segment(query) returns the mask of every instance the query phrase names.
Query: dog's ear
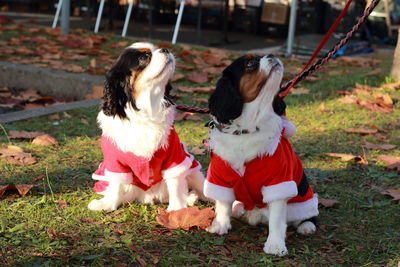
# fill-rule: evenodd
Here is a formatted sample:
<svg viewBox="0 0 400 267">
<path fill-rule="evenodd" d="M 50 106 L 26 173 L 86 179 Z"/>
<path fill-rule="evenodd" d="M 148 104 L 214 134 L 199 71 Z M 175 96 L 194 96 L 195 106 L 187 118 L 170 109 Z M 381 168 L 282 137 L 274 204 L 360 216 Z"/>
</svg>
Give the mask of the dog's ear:
<svg viewBox="0 0 400 267">
<path fill-rule="evenodd" d="M 216 89 L 210 97 L 209 100 L 209 104 L 210 114 L 214 116 L 220 123 L 229 123 L 229 121 L 233 120 L 240 116 L 242 112 L 243 106 L 243 101 L 242 101 L 238 86 L 234 86 L 231 80 L 227 77 L 223 77 L 218 80 L 217 84 Z"/>
<path fill-rule="evenodd" d="M 118 116 L 123 119 L 127 117 L 125 111 L 126 104 L 130 102 L 135 110 L 138 110 L 135 104 L 134 98 L 132 96 L 132 90 L 130 83 L 130 79 L 131 73 L 129 69 L 124 67 L 117 63 L 107 74 L 105 83 L 104 88 L 104 92 L 102 104 L 102 109 L 105 115 L 112 116 Z"/>
<path fill-rule="evenodd" d="M 283 98 L 282 98 L 278 95 L 280 94 L 276 95 L 273 101 L 273 107 L 274 111 L 277 115 L 281 116 L 285 114 L 286 107 L 286 103 L 284 102 Z"/>
</svg>

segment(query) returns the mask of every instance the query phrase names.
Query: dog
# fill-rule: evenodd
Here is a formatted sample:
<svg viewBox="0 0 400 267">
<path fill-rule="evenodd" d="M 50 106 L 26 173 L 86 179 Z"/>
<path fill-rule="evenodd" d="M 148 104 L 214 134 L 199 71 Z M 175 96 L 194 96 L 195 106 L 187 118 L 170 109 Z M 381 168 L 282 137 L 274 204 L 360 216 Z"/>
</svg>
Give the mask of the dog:
<svg viewBox="0 0 400 267">
<path fill-rule="evenodd" d="M 223 71 L 222 76 L 217 83 L 216 89 L 209 99 L 209 107 L 212 120 L 208 143 L 211 153 L 211 158 L 204 189 L 204 195 L 216 201 L 215 205 L 216 216 L 211 224 L 206 230 L 212 233 L 226 234 L 231 227 L 230 218 L 232 216 L 240 218 L 251 225 L 262 223 L 269 223 L 269 234 L 264 246 L 264 253 L 283 256 L 288 253 L 285 243 L 287 223 L 292 223 L 300 234 L 311 234 L 317 230 L 313 220 L 318 214 L 318 200 L 308 183 L 300 161 L 293 151 L 288 139 L 295 131 L 295 126 L 283 117 L 285 105 L 278 95 L 283 74 L 284 68 L 280 60 L 271 55 L 266 56 L 246 55 L 237 59 Z"/>
<path fill-rule="evenodd" d="M 94 189 L 97 193 L 102 194 L 104 198 L 92 200 L 87 207 L 92 210 L 102 210 L 109 211 L 116 210 L 121 204 L 134 201 L 152 204 L 156 202 L 164 203 L 169 202 L 168 211 L 183 209 L 192 204 L 198 196 L 203 197 L 203 186 L 205 178 L 200 170 L 201 166 L 187 151 L 185 145 L 181 143 L 173 125 L 175 114 L 175 108 L 170 99 L 169 92 L 171 88 L 170 81 L 175 69 L 175 57 L 165 48 L 157 48 L 149 43 L 137 42 L 125 48 L 106 76 L 103 100 L 97 119 L 99 125 L 102 130 L 101 145 L 104 159 L 92 177 L 96 182 Z M 188 192 L 188 188 L 193 188 L 193 194 Z"/>
</svg>

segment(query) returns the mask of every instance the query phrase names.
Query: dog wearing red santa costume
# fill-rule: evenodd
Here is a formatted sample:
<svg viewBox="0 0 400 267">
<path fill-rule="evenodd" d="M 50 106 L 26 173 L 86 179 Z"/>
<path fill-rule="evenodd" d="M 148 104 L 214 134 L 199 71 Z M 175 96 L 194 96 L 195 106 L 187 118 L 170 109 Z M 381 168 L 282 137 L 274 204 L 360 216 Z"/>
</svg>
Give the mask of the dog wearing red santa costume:
<svg viewBox="0 0 400 267">
<path fill-rule="evenodd" d="M 295 126 L 282 117 L 285 106 L 282 99 L 278 95 L 283 74 L 284 68 L 280 60 L 271 55 L 265 56 L 247 55 L 237 59 L 225 69 L 217 84 L 216 89 L 209 99 L 209 108 L 213 119 L 208 142 L 211 152 L 211 159 L 204 191 L 206 196 L 216 201 L 216 216 L 207 231 L 219 234 L 226 234 L 231 227 L 230 216 L 238 217 L 252 225 L 263 223 L 269 224 L 269 234 L 264 246 L 265 253 L 283 256 L 288 253 L 285 242 L 287 224 L 291 223 L 296 226 L 299 233 L 306 234 L 314 233 L 316 229 L 313 219 L 318 215 L 318 200 L 308 183 L 301 162 L 294 152 L 288 139 L 295 131 Z"/>
<path fill-rule="evenodd" d="M 181 143 L 173 125 L 175 114 L 175 107 L 170 100 L 169 91 L 172 87 L 169 83 L 175 69 L 175 58 L 166 48 L 157 48 L 151 44 L 138 42 L 126 48 L 108 73 L 106 79 L 102 104 L 97 120 L 102 130 L 101 145 L 104 159 L 93 175 L 93 179 L 98 180 L 94 187 L 95 191 L 103 195 L 101 199 L 92 200 L 87 207 L 92 210 L 102 210 L 111 211 L 116 209 L 123 203 L 135 201 L 152 204 L 156 202 L 169 203 L 168 210 L 178 210 L 194 202 L 196 196 L 204 197 L 203 192 L 204 177 L 200 171 L 201 166 L 186 150 L 185 145 Z M 188 194 L 189 187 L 194 190 L 194 194 Z"/>
</svg>

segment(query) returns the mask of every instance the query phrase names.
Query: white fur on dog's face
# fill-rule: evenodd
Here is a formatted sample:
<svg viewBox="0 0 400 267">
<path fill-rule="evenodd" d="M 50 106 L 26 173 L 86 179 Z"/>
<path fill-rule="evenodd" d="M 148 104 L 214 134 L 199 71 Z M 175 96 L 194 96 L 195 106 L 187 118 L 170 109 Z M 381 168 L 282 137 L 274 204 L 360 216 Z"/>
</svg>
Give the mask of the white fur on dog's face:
<svg viewBox="0 0 400 267">
<path fill-rule="evenodd" d="M 126 119 L 130 108 L 135 111 L 142 110 L 147 110 L 153 115 L 161 110 L 159 107 L 163 104 L 162 100 L 166 91 L 169 81 L 173 75 L 175 68 L 175 60 L 173 55 L 165 48 L 157 48 L 152 44 L 139 42 L 141 43 L 135 43 L 124 49 L 116 62 L 107 74 L 105 85 L 102 110 L 106 116 L 117 116 L 122 119 Z"/>
</svg>

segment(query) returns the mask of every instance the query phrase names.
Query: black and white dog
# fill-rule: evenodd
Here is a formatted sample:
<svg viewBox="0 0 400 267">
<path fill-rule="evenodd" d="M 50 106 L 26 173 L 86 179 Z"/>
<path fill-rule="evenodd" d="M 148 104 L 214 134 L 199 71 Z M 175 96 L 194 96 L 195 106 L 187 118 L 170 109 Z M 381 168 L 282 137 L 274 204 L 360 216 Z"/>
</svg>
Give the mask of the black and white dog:
<svg viewBox="0 0 400 267">
<path fill-rule="evenodd" d="M 286 230 L 288 221 L 296 226 L 299 233 L 308 234 L 315 232 L 316 227 L 311 218 L 318 216 L 318 200 L 308 183 L 300 161 L 293 151 L 288 139 L 295 131 L 295 126 L 280 115 L 284 109 L 284 104 L 278 95 L 284 69 L 280 60 L 271 55 L 265 56 L 248 55 L 239 58 L 224 70 L 222 75 L 217 84 L 216 90 L 209 99 L 209 108 L 213 119 L 212 126 L 209 132 L 209 145 L 212 152 L 210 164 L 204 190 L 205 195 L 210 198 L 216 200 L 216 216 L 212 224 L 207 230 L 213 233 L 226 234 L 231 227 L 230 218 L 232 216 L 240 218 L 252 225 L 263 223 L 269 223 L 269 235 L 264 247 L 265 253 L 282 256 L 288 253 L 285 243 Z"/>
<path fill-rule="evenodd" d="M 203 191 L 204 177 L 200 171 L 200 165 L 186 150 L 184 145 L 180 141 L 173 125 L 175 114 L 175 107 L 168 99 L 170 86 L 169 82 L 175 70 L 175 60 L 173 55 L 165 48 L 158 49 L 149 43 L 135 43 L 125 49 L 107 75 L 104 92 L 103 101 L 97 120 L 102 130 L 101 145 L 104 159 L 93 175 L 93 179 L 99 180 L 95 185 L 95 191 L 103 195 L 101 199 L 91 201 L 88 206 L 90 210 L 116 210 L 121 203 L 136 201 L 143 203 L 169 202 L 168 210 L 179 210 L 194 202 L 194 195 L 188 194 L 188 188 L 194 189 L 197 196 L 203 197 Z"/>
</svg>

